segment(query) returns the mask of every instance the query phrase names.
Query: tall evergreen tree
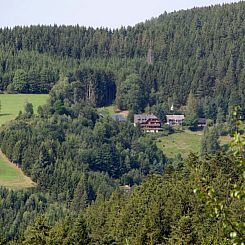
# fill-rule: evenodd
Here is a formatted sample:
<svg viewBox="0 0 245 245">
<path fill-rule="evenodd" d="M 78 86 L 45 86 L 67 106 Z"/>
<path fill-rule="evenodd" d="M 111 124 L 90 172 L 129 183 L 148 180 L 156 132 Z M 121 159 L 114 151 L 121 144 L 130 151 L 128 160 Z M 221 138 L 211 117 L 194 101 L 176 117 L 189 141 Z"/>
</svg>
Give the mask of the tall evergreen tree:
<svg viewBox="0 0 245 245">
<path fill-rule="evenodd" d="M 198 103 L 196 98 L 192 92 L 190 92 L 188 96 L 186 107 L 186 111 L 185 124 L 191 129 L 196 129 L 198 124 Z"/>
<path fill-rule="evenodd" d="M 219 135 L 216 127 L 210 128 L 207 125 L 204 129 L 204 132 L 203 137 L 201 143 L 201 154 L 211 154 L 217 152 L 219 149 L 220 151 L 219 139 Z"/>
</svg>

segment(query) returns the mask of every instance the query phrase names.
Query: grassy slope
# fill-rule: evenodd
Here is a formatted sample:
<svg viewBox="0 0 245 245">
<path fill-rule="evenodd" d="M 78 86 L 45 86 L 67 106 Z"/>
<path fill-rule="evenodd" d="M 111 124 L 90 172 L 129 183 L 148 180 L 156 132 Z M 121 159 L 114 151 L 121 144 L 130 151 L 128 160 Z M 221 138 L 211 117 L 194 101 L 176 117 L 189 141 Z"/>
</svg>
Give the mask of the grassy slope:
<svg viewBox="0 0 245 245">
<path fill-rule="evenodd" d="M 199 152 L 200 147 L 201 143 L 202 133 L 203 132 L 193 133 L 189 131 L 184 131 L 161 137 L 157 140 L 157 145 L 164 153 L 167 157 L 173 157 L 177 154 L 179 153 L 184 157 L 189 156 L 187 155 L 191 152 Z"/>
<path fill-rule="evenodd" d="M 159 149 L 161 149 L 166 156 L 171 158 L 176 156 L 179 152 L 183 157 L 187 157 L 191 152 L 198 153 L 199 153 L 201 146 L 201 141 L 203 133 L 202 131 L 195 132 L 187 131 L 189 130 L 181 132 L 176 133 L 166 136 L 161 137 L 157 139 L 157 145 Z M 228 136 L 224 136 L 220 137 L 220 144 L 222 145 L 227 144 L 230 142 L 231 138 Z"/>
<path fill-rule="evenodd" d="M 0 186 L 8 187 L 12 189 L 24 188 L 33 187 L 35 186 L 35 184 L 29 177 L 25 176 L 21 169 L 19 168 L 8 160 L 5 155 L 1 152 L 0 153 Z"/>
<path fill-rule="evenodd" d="M 48 95 L 44 94 L 0 94 L 1 107 L 0 116 L 0 125 L 1 125 L 15 118 L 18 114 L 20 110 L 24 111 L 24 106 L 26 102 L 29 102 L 33 104 L 34 110 L 36 112 L 38 106 L 41 105 L 45 104 L 48 98 Z"/>
<path fill-rule="evenodd" d="M 113 105 L 111 105 L 109 106 L 97 108 L 97 112 L 107 116 L 111 116 L 115 114 L 121 115 L 126 118 L 127 118 L 129 111 L 127 110 L 121 111 L 117 111 L 117 106 Z"/>
<path fill-rule="evenodd" d="M 0 116 L 0 125 L 1 125 L 15 118 L 18 114 L 20 110 L 24 111 L 24 106 L 27 101 L 33 104 L 34 110 L 36 112 L 38 106 L 46 103 L 48 95 L 20 94 L 0 94 L 1 107 Z M 12 189 L 32 187 L 35 186 L 31 179 L 24 175 L 20 168 L 17 167 L 12 163 L 0 152 L 0 186 L 8 187 Z"/>
</svg>

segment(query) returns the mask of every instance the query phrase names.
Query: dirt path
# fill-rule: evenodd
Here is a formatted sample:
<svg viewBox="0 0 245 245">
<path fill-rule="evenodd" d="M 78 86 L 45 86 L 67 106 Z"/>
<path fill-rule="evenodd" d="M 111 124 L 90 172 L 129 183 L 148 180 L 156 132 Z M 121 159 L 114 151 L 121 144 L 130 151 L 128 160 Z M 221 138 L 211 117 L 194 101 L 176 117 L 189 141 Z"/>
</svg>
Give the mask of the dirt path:
<svg viewBox="0 0 245 245">
<path fill-rule="evenodd" d="M 13 163 L 3 154 L 1 150 L 0 151 L 0 160 L 6 164 L 6 168 L 7 167 L 14 170 L 16 173 L 16 174 L 13 179 L 6 179 L 8 180 L 2 179 L 0 177 L 0 186 L 8 187 L 12 189 L 17 189 L 24 188 L 35 187 L 36 185 L 36 183 L 31 180 L 31 178 L 26 176 L 20 168 Z"/>
</svg>

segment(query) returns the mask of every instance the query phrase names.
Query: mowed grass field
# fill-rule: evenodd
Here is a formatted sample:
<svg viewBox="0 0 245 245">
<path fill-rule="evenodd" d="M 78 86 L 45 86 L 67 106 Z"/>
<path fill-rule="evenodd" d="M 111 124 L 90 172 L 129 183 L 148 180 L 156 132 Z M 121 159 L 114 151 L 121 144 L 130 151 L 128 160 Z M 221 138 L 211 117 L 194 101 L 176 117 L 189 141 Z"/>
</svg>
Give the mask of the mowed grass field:
<svg viewBox="0 0 245 245">
<path fill-rule="evenodd" d="M 3 152 L 0 152 L 0 186 L 7 187 L 13 189 L 27 188 L 31 187 L 35 187 L 36 185 L 29 177 L 25 176 L 21 169 L 19 168 L 14 164 L 9 161 L 6 157 L 6 156 L 1 153 Z"/>
<path fill-rule="evenodd" d="M 158 138 L 156 143 L 159 149 L 161 149 L 166 156 L 170 158 L 171 158 L 175 157 L 179 152 L 184 158 L 187 157 L 191 152 L 195 153 L 199 153 L 200 152 L 202 136 L 203 136 L 203 131 L 193 132 L 186 130 L 187 131 L 183 131 L 177 132 L 167 136 L 163 136 L 159 138 Z M 220 145 L 228 144 L 231 140 L 231 137 L 227 136 L 223 136 L 219 138 L 220 142 Z"/>
<path fill-rule="evenodd" d="M 161 137 L 157 139 L 157 144 L 158 148 L 162 150 L 165 155 L 170 158 L 176 157 L 175 156 L 179 153 L 184 157 L 188 156 L 190 152 L 199 152 L 201 144 L 202 132 L 194 133 L 188 131 L 184 131 L 182 132 L 178 132 L 171 134 L 170 135 Z"/>
<path fill-rule="evenodd" d="M 47 94 L 0 94 L 1 107 L 0 116 L 0 125 L 1 125 L 13 119 L 18 115 L 20 110 L 23 112 L 24 110 L 25 103 L 28 102 L 33 104 L 34 112 L 36 112 L 39 105 L 43 105 L 47 102 L 48 96 Z"/>
<path fill-rule="evenodd" d="M 34 112 L 35 114 L 39 105 L 44 105 L 47 101 L 49 95 L 43 94 L 0 94 L 1 107 L 0 116 L 0 126 L 6 123 L 11 120 L 15 119 L 18 114 L 20 110 L 24 112 L 24 107 L 26 102 L 33 103 Z M 9 187 L 7 188 L 16 189 L 23 188 L 34 187 L 35 185 L 29 177 L 25 176 L 23 172 L 16 165 L 12 163 L 0 152 L 0 186 Z"/>
</svg>

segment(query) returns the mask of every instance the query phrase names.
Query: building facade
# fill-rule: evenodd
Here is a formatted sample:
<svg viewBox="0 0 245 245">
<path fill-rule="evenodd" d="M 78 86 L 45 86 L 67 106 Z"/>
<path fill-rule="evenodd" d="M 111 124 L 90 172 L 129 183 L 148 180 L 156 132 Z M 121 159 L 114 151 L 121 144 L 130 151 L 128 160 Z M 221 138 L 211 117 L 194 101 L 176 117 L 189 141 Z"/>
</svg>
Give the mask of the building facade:
<svg viewBox="0 0 245 245">
<path fill-rule="evenodd" d="M 185 117 L 184 115 L 166 115 L 167 123 L 167 124 L 171 126 L 178 125 L 182 125 L 184 121 Z"/>
<path fill-rule="evenodd" d="M 139 125 L 144 132 L 157 132 L 162 131 L 162 123 L 155 115 L 151 114 L 135 114 L 134 117 L 134 126 Z"/>
</svg>

